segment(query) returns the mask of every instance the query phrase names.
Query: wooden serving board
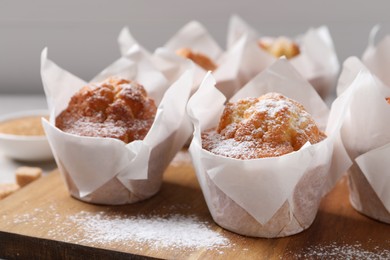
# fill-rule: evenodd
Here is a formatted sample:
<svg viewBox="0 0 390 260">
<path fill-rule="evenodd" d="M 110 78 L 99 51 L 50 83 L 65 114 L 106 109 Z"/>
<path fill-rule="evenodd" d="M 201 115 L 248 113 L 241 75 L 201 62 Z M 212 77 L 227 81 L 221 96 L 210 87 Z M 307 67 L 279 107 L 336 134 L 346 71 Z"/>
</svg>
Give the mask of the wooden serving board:
<svg viewBox="0 0 390 260">
<path fill-rule="evenodd" d="M 324 198 L 315 221 L 309 229 L 299 234 L 290 237 L 275 239 L 264 239 L 244 237 L 225 230 L 214 223 L 209 213 L 191 164 L 188 160 L 170 165 L 164 176 L 164 181 L 160 192 L 150 199 L 136 204 L 123 206 L 101 206 L 84 203 L 70 197 L 58 171 L 52 173 L 31 184 L 0 202 L 0 258 L 75 259 L 134 259 L 153 258 L 176 259 L 235 259 L 239 257 L 247 259 L 274 259 L 323 258 L 319 255 L 311 256 L 310 249 L 331 246 L 335 247 L 358 245 L 359 251 L 378 252 L 390 250 L 390 226 L 370 219 L 356 212 L 349 204 L 346 178 L 342 179 L 335 189 Z M 156 249 L 144 242 L 125 243 L 121 242 L 104 243 L 94 242 L 82 236 L 77 240 L 69 240 L 71 236 L 80 230 L 65 221 L 68 217 L 81 212 L 87 212 L 91 214 L 103 212 L 108 215 L 119 216 L 159 215 L 176 214 L 196 216 L 200 221 L 209 222 L 209 228 L 228 239 L 230 246 L 211 249 L 201 249 L 191 250 L 184 248 Z M 340 258 L 336 255 L 328 258 Z"/>
</svg>

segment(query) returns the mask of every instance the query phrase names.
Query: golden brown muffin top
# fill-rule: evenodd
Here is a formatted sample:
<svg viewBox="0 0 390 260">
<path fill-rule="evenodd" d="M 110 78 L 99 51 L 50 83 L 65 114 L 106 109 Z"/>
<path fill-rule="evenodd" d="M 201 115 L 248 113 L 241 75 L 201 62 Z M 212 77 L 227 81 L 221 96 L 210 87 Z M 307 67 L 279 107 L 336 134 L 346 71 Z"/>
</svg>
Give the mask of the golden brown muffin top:
<svg viewBox="0 0 390 260">
<path fill-rule="evenodd" d="M 288 38 L 281 36 L 270 41 L 268 40 L 259 40 L 258 45 L 263 49 L 274 56 L 278 58 L 284 56 L 288 59 L 292 58 L 300 54 L 300 50 L 298 45 L 294 42 Z"/>
<path fill-rule="evenodd" d="M 112 77 L 100 83 L 91 83 L 85 86 L 76 93 L 71 99 L 67 107 L 56 119 L 56 126 L 65 132 L 83 136 L 98 137 L 108 137 L 118 139 L 128 143 L 134 140 L 141 140 L 145 137 L 153 122 L 157 109 L 153 99 L 149 98 L 143 86 L 135 82 L 116 77 Z"/>
<path fill-rule="evenodd" d="M 210 58 L 203 54 L 198 52 L 193 52 L 191 49 L 187 48 L 182 48 L 176 51 L 177 56 L 178 55 L 191 60 L 199 66 L 208 71 L 213 71 L 217 69 L 217 66 Z"/>
<path fill-rule="evenodd" d="M 202 144 L 203 148 L 213 153 L 229 157 L 240 159 L 250 159 L 280 156 L 298 150 L 308 141 L 312 144 L 319 142 L 326 137 L 324 133 L 319 130 L 314 120 L 301 104 L 278 93 L 269 93 L 258 98 L 247 98 L 241 99 L 234 103 L 227 102 L 218 126 L 216 130 L 211 129 L 202 133 Z"/>
</svg>

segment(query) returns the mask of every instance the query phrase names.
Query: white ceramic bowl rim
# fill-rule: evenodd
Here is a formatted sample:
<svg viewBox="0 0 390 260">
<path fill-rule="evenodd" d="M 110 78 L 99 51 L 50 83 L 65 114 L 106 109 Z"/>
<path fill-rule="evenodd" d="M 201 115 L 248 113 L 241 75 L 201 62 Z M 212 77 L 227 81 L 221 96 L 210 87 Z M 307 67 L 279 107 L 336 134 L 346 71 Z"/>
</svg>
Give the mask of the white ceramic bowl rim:
<svg viewBox="0 0 390 260">
<path fill-rule="evenodd" d="M 0 116 L 0 123 L 5 122 L 9 120 L 15 119 L 32 116 L 40 116 L 40 114 L 43 118 L 45 116 L 49 116 L 49 111 L 47 110 L 42 109 L 38 110 L 32 110 L 22 111 L 6 114 Z M 31 141 L 35 140 L 39 141 L 47 139 L 46 138 L 46 136 L 31 136 L 17 135 L 0 133 L 0 138 L 3 139 L 13 140 L 18 141 L 18 140 L 23 141 Z"/>
</svg>

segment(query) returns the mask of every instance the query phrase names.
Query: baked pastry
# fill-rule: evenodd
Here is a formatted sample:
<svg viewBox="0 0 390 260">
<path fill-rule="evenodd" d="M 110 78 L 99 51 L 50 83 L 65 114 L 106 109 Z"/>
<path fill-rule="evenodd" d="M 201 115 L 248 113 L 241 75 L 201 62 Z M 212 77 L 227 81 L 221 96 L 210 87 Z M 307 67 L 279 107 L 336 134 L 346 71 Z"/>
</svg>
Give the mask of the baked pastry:
<svg viewBox="0 0 390 260">
<path fill-rule="evenodd" d="M 193 154 L 195 168 L 211 214 L 215 222 L 222 227 L 236 233 L 248 236 L 272 238 L 286 236 L 298 233 L 308 228 L 314 220 L 320 203 L 327 178 L 331 155 L 328 143 L 332 139 L 327 139 L 324 133 L 319 129 L 311 115 L 304 108 L 301 104 L 278 93 L 269 93 L 257 98 L 245 98 L 226 104 L 216 128 L 203 131 L 200 137 L 193 137 L 203 149 L 197 150 L 198 145 L 192 145 L 189 151 Z M 290 194 L 277 202 L 264 202 L 262 197 L 255 196 L 274 196 L 280 199 L 284 191 L 277 191 L 281 187 L 292 190 Z M 258 207 L 264 207 L 266 211 L 275 210 L 272 216 L 263 217 L 255 202 L 259 201 Z M 308 142 L 319 145 L 315 153 L 313 149 L 300 149 Z M 288 175 L 289 171 L 300 176 L 293 185 Z M 277 158 L 297 150 L 295 155 Z M 264 180 L 270 186 L 271 190 L 264 189 Z M 214 154 L 223 156 L 217 159 Z M 308 158 L 317 158 L 312 161 Z M 300 164 L 304 165 L 301 169 Z"/>
<path fill-rule="evenodd" d="M 234 103 L 227 103 L 222 115 L 218 126 L 216 130 L 211 129 L 206 131 L 202 134 L 202 147 L 211 152 L 220 155 L 238 159 L 250 159 L 280 156 L 298 150 L 307 142 L 314 144 L 319 142 L 325 138 L 325 134 L 320 131 L 312 117 L 304 108 L 301 104 L 278 93 L 269 93 L 258 98 L 247 98 L 241 99 Z"/>
<path fill-rule="evenodd" d="M 177 56 L 178 55 L 191 60 L 195 63 L 201 67 L 205 70 L 209 71 L 213 71 L 217 69 L 217 66 L 210 58 L 203 54 L 198 52 L 194 52 L 190 49 L 188 48 L 182 48 L 176 51 Z"/>
<path fill-rule="evenodd" d="M 272 40 L 268 39 L 260 39 L 258 43 L 260 47 L 269 53 L 278 58 L 282 56 L 284 56 L 288 59 L 292 58 L 300 54 L 300 50 L 298 45 L 294 42 L 288 38 L 286 37 L 281 36 Z"/>
<path fill-rule="evenodd" d="M 157 109 L 153 99 L 149 98 L 143 86 L 135 82 L 116 77 L 112 77 L 100 83 L 91 83 L 85 86 L 72 97 L 66 109 L 57 116 L 56 121 L 56 126 L 60 129 L 65 132 L 82 136 L 116 138 L 126 143 L 136 140 L 141 140 L 145 137 L 153 123 Z"/>
</svg>

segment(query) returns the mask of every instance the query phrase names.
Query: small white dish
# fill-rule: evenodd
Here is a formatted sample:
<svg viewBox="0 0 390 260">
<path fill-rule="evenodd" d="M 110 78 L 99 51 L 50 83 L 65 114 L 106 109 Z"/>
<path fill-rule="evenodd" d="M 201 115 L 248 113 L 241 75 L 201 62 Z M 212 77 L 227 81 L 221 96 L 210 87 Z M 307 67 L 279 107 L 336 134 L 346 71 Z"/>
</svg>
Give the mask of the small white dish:
<svg viewBox="0 0 390 260">
<path fill-rule="evenodd" d="M 10 158 L 23 161 L 45 161 L 53 159 L 53 155 L 46 136 L 28 136 L 0 133 L 0 149 L 4 155 Z M 28 111 L 25 111 L 8 114 L 0 116 L 0 124 L 9 120 L 11 120 L 25 117 L 38 116 L 48 116 L 49 114 L 47 110 L 32 110 Z"/>
</svg>

